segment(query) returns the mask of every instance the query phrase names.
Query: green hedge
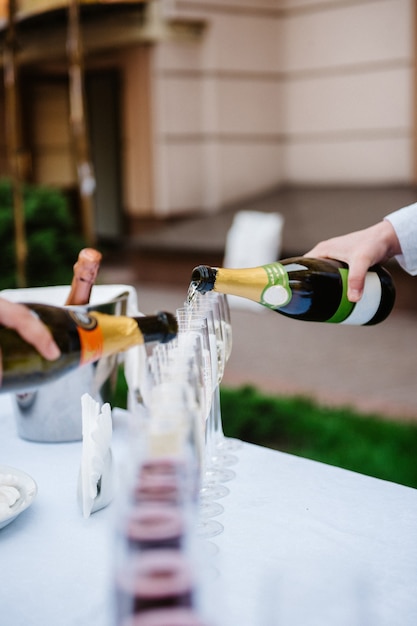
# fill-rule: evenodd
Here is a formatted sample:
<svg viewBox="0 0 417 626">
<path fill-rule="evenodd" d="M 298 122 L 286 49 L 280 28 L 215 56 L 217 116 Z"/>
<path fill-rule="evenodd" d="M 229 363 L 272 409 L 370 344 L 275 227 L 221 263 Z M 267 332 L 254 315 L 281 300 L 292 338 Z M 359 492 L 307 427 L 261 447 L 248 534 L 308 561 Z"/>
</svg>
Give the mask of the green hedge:
<svg viewBox="0 0 417 626">
<path fill-rule="evenodd" d="M 364 415 L 344 407 L 325 407 L 305 397 L 278 397 L 265 395 L 250 386 L 238 389 L 221 389 L 222 412 L 225 434 L 268 447 L 412 487 L 417 487 L 417 424 L 404 421 L 391 421 L 377 415 Z"/>
<path fill-rule="evenodd" d="M 24 204 L 25 224 L 28 253 L 26 265 L 26 278 L 28 286 L 44 286 L 58 284 L 68 284 L 72 278 L 72 267 L 77 258 L 79 250 L 85 245 L 83 239 L 77 234 L 74 221 L 71 215 L 66 197 L 59 190 L 42 186 L 28 186 L 24 187 Z M 16 273 L 15 240 L 12 189 L 9 181 L 4 179 L 0 181 L 0 262 L 1 266 L 0 289 L 17 287 Z"/>
</svg>

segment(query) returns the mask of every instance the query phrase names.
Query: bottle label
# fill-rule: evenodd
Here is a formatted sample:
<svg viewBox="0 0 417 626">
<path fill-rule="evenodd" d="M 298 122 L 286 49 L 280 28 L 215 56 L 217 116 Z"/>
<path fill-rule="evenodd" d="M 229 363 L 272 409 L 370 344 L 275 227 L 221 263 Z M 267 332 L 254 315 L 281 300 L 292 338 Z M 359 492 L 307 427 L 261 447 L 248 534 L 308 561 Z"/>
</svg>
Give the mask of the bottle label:
<svg viewBox="0 0 417 626">
<path fill-rule="evenodd" d="M 260 302 L 262 305 L 272 309 L 285 306 L 291 300 L 292 294 L 287 273 L 284 266 L 280 263 L 276 262 L 262 266 L 266 272 L 267 278 L 267 283 L 261 294 Z"/>
<path fill-rule="evenodd" d="M 355 325 L 365 325 L 375 316 L 379 308 L 382 296 L 382 289 L 380 280 L 378 276 L 375 272 L 368 272 L 365 279 L 364 292 L 358 303 L 351 303 L 347 297 L 347 292 L 348 270 L 340 267 L 339 271 L 342 279 L 343 289 L 342 297 L 339 307 L 334 315 L 327 321 L 330 323 L 337 323 Z"/>
<path fill-rule="evenodd" d="M 377 313 L 381 303 L 382 295 L 382 287 L 380 279 L 377 273 L 371 271 L 366 274 L 363 294 L 361 298 L 354 307 L 351 314 L 346 317 L 342 323 L 354 325 L 364 325 L 371 321 Z"/>
<path fill-rule="evenodd" d="M 338 270 L 342 280 L 342 294 L 339 306 L 333 316 L 326 321 L 329 323 L 343 323 L 346 318 L 351 314 L 355 307 L 355 304 L 349 301 L 347 297 L 348 269 L 344 268 L 340 268 Z"/>
<path fill-rule="evenodd" d="M 80 364 L 83 365 L 96 361 L 102 356 L 104 344 L 102 329 L 100 327 L 96 318 L 83 311 L 68 311 L 70 316 L 76 324 L 80 341 L 81 353 Z"/>
</svg>

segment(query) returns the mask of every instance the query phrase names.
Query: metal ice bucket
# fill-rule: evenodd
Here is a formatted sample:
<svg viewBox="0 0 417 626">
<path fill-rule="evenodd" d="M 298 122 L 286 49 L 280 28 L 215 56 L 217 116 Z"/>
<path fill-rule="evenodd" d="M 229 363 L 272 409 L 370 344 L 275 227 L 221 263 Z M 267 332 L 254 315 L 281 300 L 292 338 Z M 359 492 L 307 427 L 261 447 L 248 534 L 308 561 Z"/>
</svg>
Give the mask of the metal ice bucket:
<svg viewBox="0 0 417 626">
<path fill-rule="evenodd" d="M 100 359 L 97 363 L 87 365 L 73 370 L 59 379 L 34 390 L 13 395 L 13 401 L 18 433 L 23 439 L 40 442 L 68 442 L 82 439 L 82 427 L 81 396 L 86 392 L 100 402 L 106 401 L 105 388 L 117 364 L 117 355 Z M 134 288 L 124 285 L 98 285 L 93 287 L 89 308 L 113 315 L 122 315 L 127 313 L 128 297 Z M 1 296 L 17 302 L 35 302 L 58 305 L 65 302 L 70 287 L 62 286 L 8 290 L 0 292 Z"/>
</svg>

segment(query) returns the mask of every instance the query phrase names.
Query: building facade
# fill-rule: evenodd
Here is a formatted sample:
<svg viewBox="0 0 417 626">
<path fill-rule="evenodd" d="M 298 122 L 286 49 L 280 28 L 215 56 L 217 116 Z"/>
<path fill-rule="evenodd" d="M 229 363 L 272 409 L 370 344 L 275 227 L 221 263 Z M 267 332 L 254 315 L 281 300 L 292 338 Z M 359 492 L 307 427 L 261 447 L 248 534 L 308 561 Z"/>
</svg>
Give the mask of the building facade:
<svg viewBox="0 0 417 626">
<path fill-rule="evenodd" d="M 82 3 L 81 28 L 84 53 L 84 75 L 91 154 L 96 176 L 96 228 L 99 236 L 110 237 L 139 230 L 144 220 L 182 216 L 201 211 L 215 212 L 234 203 L 285 185 L 413 185 L 416 180 L 416 115 L 415 111 L 416 33 L 415 0 L 149 0 L 145 2 Z M 54 185 L 70 191 L 77 187 L 69 124 L 68 73 L 65 45 L 65 5 L 52 9 L 47 0 L 18 5 L 17 33 L 21 43 L 18 55 L 22 129 L 28 165 L 27 177 L 34 183 Z M 4 152 L 0 167 L 7 169 Z"/>
</svg>

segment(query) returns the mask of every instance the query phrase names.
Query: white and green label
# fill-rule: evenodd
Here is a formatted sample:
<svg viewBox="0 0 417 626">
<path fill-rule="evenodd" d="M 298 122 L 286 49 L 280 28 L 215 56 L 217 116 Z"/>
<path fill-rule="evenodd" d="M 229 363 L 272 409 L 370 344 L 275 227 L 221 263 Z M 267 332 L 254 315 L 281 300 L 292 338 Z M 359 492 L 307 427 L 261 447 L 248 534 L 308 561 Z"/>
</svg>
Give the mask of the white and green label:
<svg viewBox="0 0 417 626">
<path fill-rule="evenodd" d="M 348 270 L 344 268 L 339 268 L 339 273 L 341 277 L 342 281 L 342 294 L 339 306 L 335 313 L 331 318 L 327 320 L 330 323 L 343 323 L 346 318 L 351 314 L 355 306 L 355 304 L 349 301 L 347 295 Z"/>
<path fill-rule="evenodd" d="M 377 313 L 381 303 L 382 295 L 382 287 L 380 279 L 377 273 L 369 270 L 366 276 L 363 294 L 361 298 L 354 307 L 351 314 L 344 318 L 342 323 L 356 325 L 364 325 L 371 321 Z"/>
<path fill-rule="evenodd" d="M 327 322 L 355 325 L 366 325 L 376 314 L 380 305 L 382 294 L 382 289 L 380 280 L 378 276 L 375 272 L 368 272 L 365 279 L 364 291 L 362 297 L 356 304 L 348 301 L 347 294 L 348 270 L 341 268 L 339 271 L 342 279 L 343 289 L 341 301 L 336 313 Z"/>
<path fill-rule="evenodd" d="M 260 302 L 263 305 L 269 308 L 273 309 L 285 306 L 291 300 L 292 294 L 289 284 L 289 278 L 284 266 L 279 262 L 268 264 L 263 266 L 267 276 L 267 283 L 262 292 Z"/>
</svg>

